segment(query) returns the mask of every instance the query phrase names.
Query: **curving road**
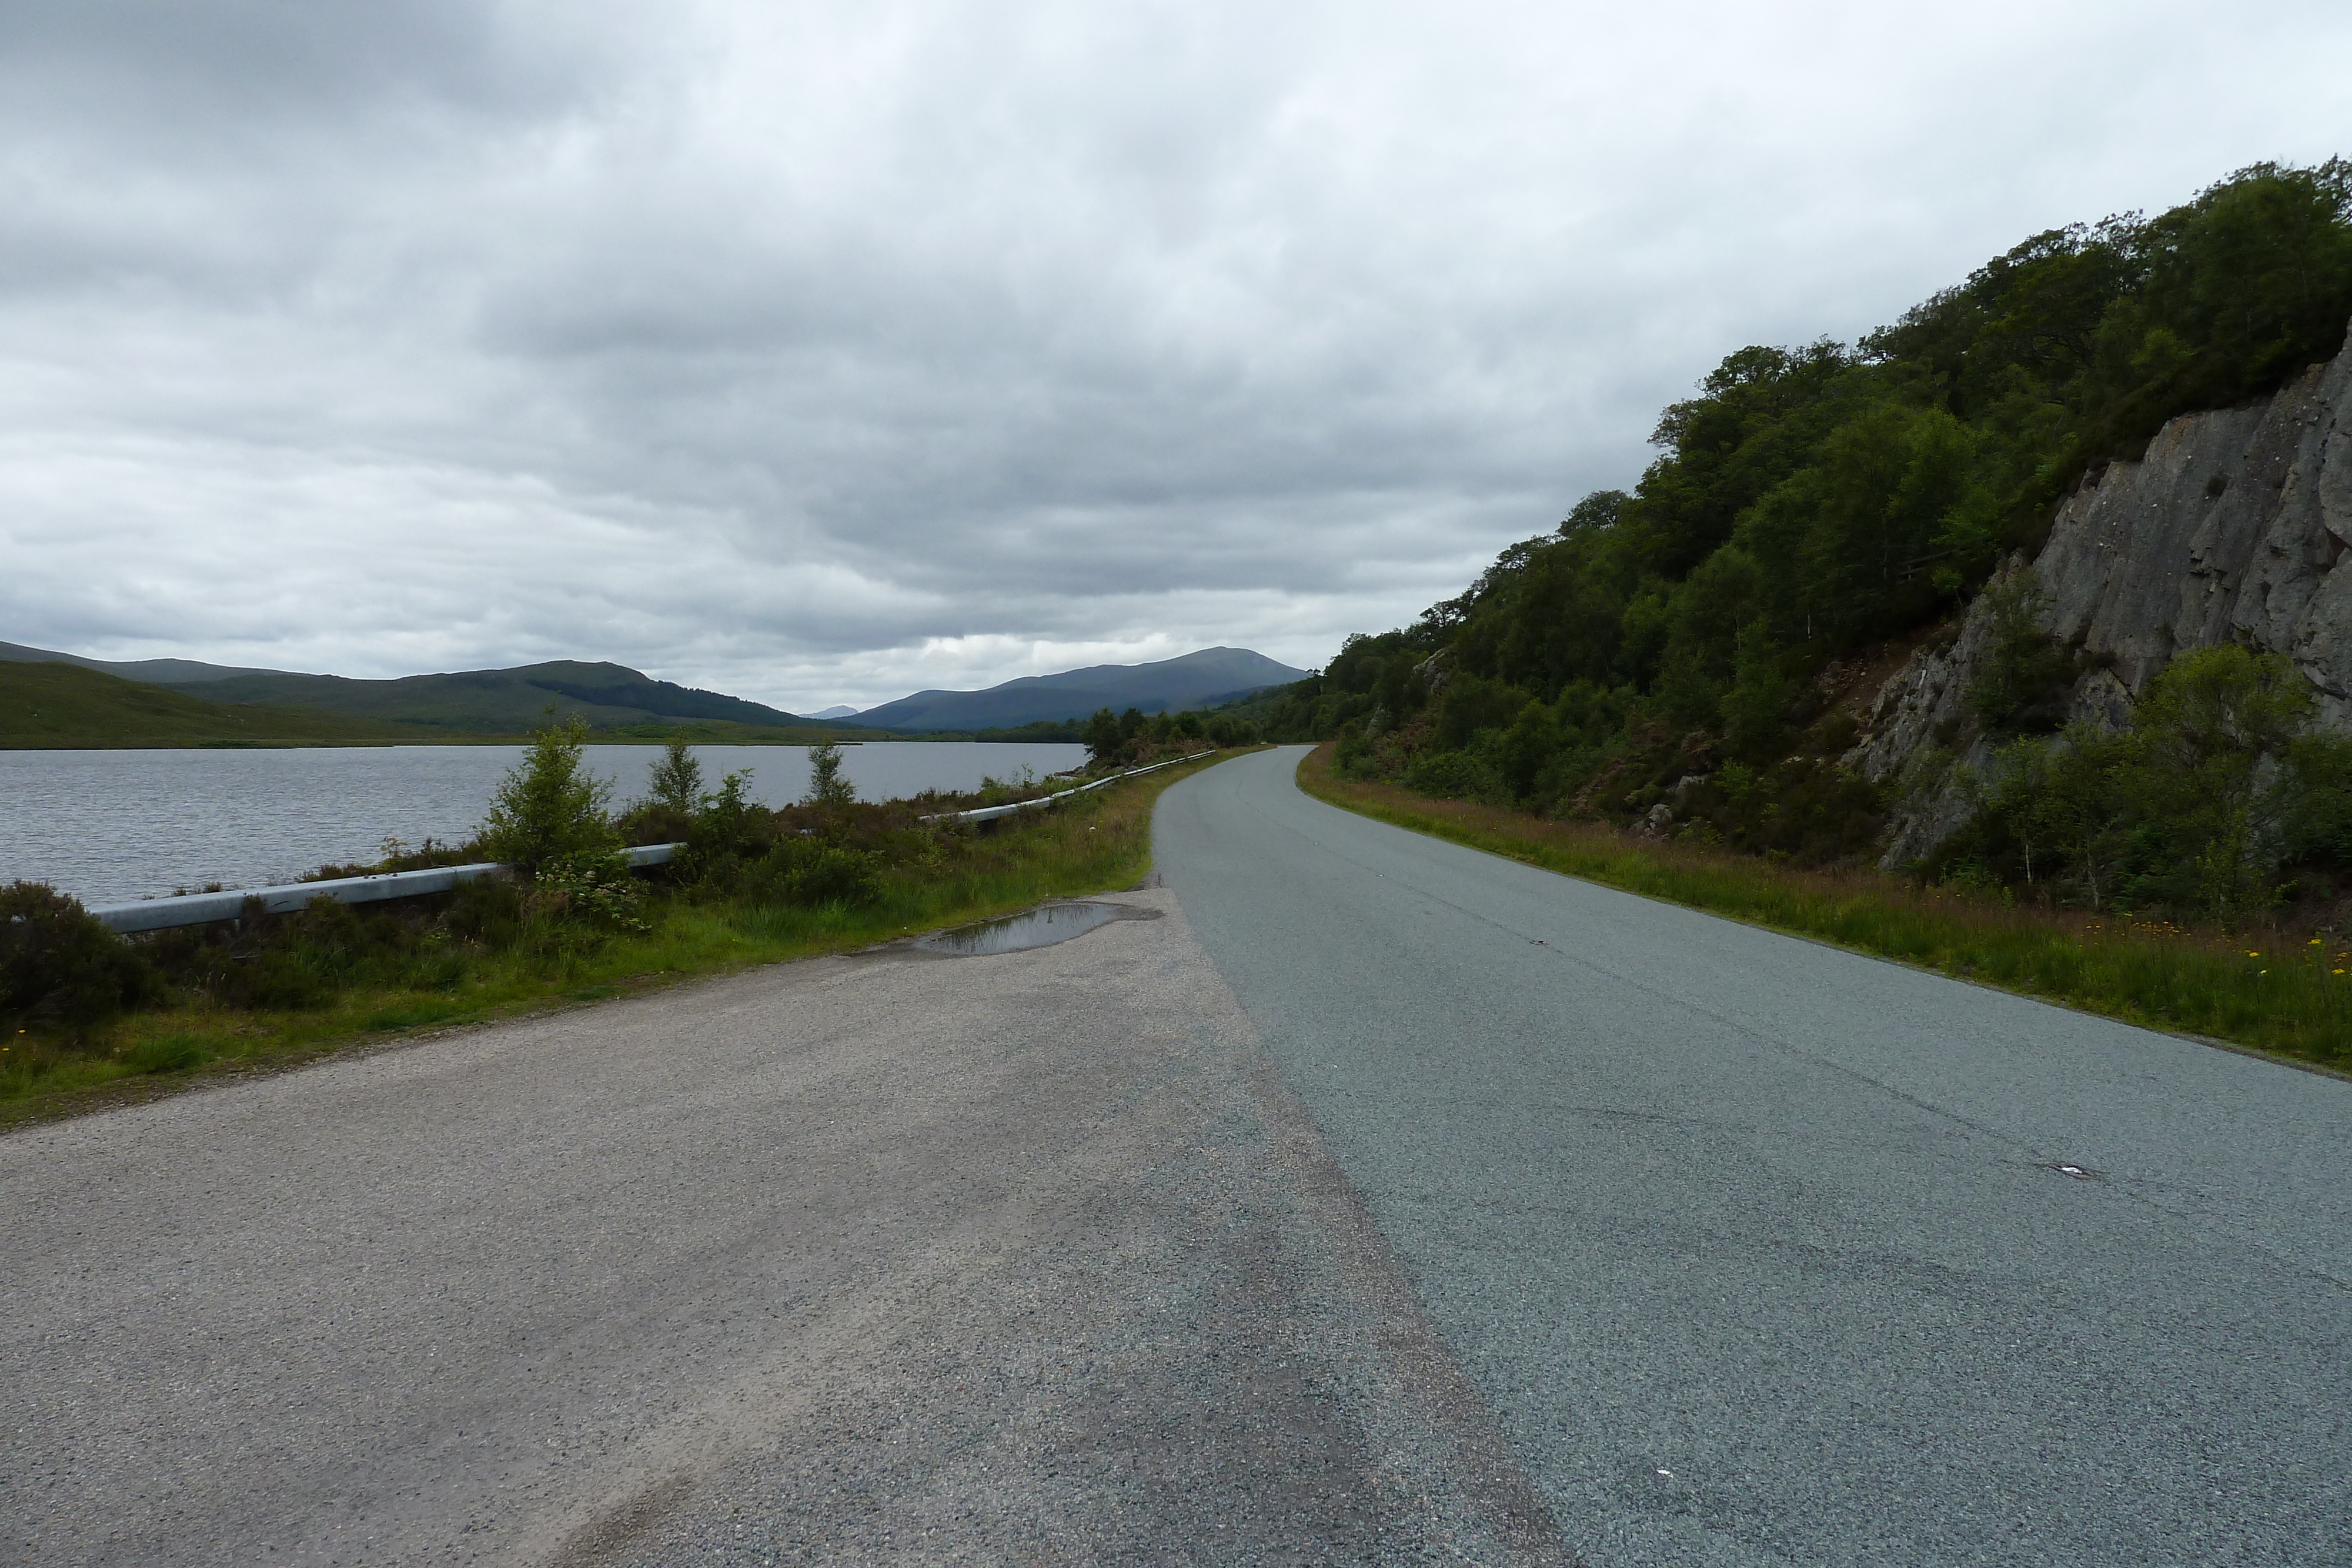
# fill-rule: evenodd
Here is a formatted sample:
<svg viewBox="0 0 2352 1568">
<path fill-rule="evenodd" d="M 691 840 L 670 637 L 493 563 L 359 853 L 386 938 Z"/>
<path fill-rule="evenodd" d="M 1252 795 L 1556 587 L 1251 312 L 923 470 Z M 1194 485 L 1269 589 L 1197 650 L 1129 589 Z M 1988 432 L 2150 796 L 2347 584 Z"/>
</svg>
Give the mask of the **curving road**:
<svg viewBox="0 0 2352 1568">
<path fill-rule="evenodd" d="M 1117 896 L 1127 916 L 1061 946 L 981 958 L 894 950 L 772 968 L 376 1052 L 0 1136 L 0 1561 L 12 1564 L 1229 1563 L 2326 1564 L 2352 1562 L 2351 1085 L 2085 1018 L 1560 879 L 1344 814 L 1295 790 L 1295 751 L 1240 758 L 1171 789 L 1156 821 L 1162 885 Z"/>
<path fill-rule="evenodd" d="M 2352 1084 L 2063 1010 L 1561 878 L 1345 814 L 1296 790 L 1293 751 L 1242 758 L 1168 794 L 1157 818 L 1160 862 L 1201 942 L 1414 1280 L 1431 1321 L 1461 1357 L 1573 1546 L 1594 1564 L 2350 1563 L 2352 1542 Z"/>
</svg>

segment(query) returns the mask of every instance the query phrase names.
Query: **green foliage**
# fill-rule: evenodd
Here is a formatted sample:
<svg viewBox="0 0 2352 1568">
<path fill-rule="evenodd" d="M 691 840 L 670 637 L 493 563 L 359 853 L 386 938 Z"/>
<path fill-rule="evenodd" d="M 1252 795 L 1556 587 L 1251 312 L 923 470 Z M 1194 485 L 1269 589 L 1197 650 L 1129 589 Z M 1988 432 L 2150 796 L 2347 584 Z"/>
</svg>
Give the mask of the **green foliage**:
<svg viewBox="0 0 2352 1568">
<path fill-rule="evenodd" d="M 828 741 L 809 749 L 808 758 L 811 769 L 811 782 L 807 792 L 803 798 L 803 804 L 837 808 L 856 800 L 855 787 L 842 774 L 843 757 L 838 743 Z"/>
<path fill-rule="evenodd" d="M 621 856 L 613 851 L 568 853 L 541 862 L 531 893 L 539 907 L 557 915 L 567 915 L 599 932 L 641 932 L 648 928 L 640 915 L 641 890 Z"/>
<path fill-rule="evenodd" d="M 1016 726 L 982 727 L 971 732 L 971 739 L 982 742 L 1024 744 L 1069 744 L 1083 740 L 1083 727 L 1077 719 L 1060 720 L 1037 720 Z"/>
<path fill-rule="evenodd" d="M 1761 758 L 1774 752 L 1789 727 L 1800 687 L 1784 672 L 1785 654 L 1773 644 L 1767 623 L 1759 618 L 1742 629 L 1736 647 L 1732 685 L 1719 702 L 1726 738 L 1738 753 Z"/>
<path fill-rule="evenodd" d="M 535 733 L 525 757 L 501 780 L 478 834 L 486 852 L 527 875 L 535 875 L 542 865 L 558 858 L 603 852 L 616 848 L 619 841 L 608 815 L 611 786 L 586 771 L 583 756 L 588 732 L 585 722 L 576 716 L 561 724 L 552 721 Z"/>
<path fill-rule="evenodd" d="M 1633 489 L 1589 495 L 1554 531 L 1510 545 L 1474 585 L 1402 631 L 1349 637 L 1324 671 L 1247 706 L 1265 734 L 1282 739 L 1339 737 L 1343 776 L 1408 779 L 1423 751 L 1480 758 L 1515 804 L 1545 811 L 1628 818 L 1654 805 L 1684 778 L 1706 772 L 1689 745 L 1740 759 L 1811 827 L 1769 826 L 1705 797 L 1706 821 L 1727 841 L 1859 845 L 1881 806 L 1871 790 L 1837 779 L 1814 679 L 1828 663 L 1953 614 L 2009 551 L 2033 544 L 2057 499 L 2089 464 L 2137 453 L 2168 417 L 2263 393 L 2342 348 L 2352 312 L 2352 165 L 2336 160 L 2311 170 L 2257 164 L 2153 220 L 2129 215 L 2036 235 L 1858 344 L 1739 349 L 1662 415 L 1653 439 L 1662 452 Z M 2076 663 L 2032 624 L 2029 585 L 2003 608 L 1978 712 L 1995 736 L 2045 735 L 2060 723 Z M 1419 776 L 1455 790 L 1464 776 L 1433 760 Z M 1817 812 L 1846 809 L 1854 816 L 1833 825 Z"/>
<path fill-rule="evenodd" d="M 1419 793 L 1439 799 L 1454 798 L 1492 800 L 1505 795 L 1493 768 L 1485 758 L 1456 751 L 1426 750 L 1414 757 L 1405 772 L 1405 785 Z"/>
<path fill-rule="evenodd" d="M 1098 709 L 1087 722 L 1080 737 L 1087 750 L 1089 765 L 1097 768 L 1111 766 L 1116 760 L 1127 738 L 1117 717 L 1107 706 Z"/>
<path fill-rule="evenodd" d="M 563 999 L 592 1000 L 675 976 L 866 945 L 916 931 L 1010 913 L 1042 900 L 1131 884 L 1148 865 L 1150 801 L 1185 770 L 1172 769 L 982 831 L 923 817 L 972 804 L 969 796 L 827 808 L 757 806 L 736 779 L 730 831 L 738 852 L 698 862 L 692 855 L 621 883 L 609 859 L 551 859 L 536 882 L 479 878 L 446 894 L 352 907 L 321 896 L 296 914 L 268 915 L 250 902 L 239 921 L 144 934 L 127 944 L 99 929 L 111 954 L 134 958 L 133 985 L 113 993 L 123 1016 L 70 1028 L 58 1006 L 37 1006 L 0 1045 L 0 1113 L 131 1073 L 183 1073 L 214 1059 L 306 1052 L 359 1033 L 482 1019 Z M 45 890 L 7 892 L 26 920 L 0 925 L 11 946 L 73 906 Z M 66 960 L 36 975 L 28 993 L 39 1004 L 76 973 L 71 942 L 59 950 Z"/>
<path fill-rule="evenodd" d="M 0 747 L 11 748 L 81 748 L 382 744 L 391 741 L 445 740 L 449 736 L 410 725 L 347 717 L 305 706 L 206 701 L 187 693 L 58 662 L 23 662 L 0 660 Z"/>
<path fill-rule="evenodd" d="M 12 1030 L 28 1025 L 52 1025 L 78 1034 L 126 1009 L 152 999 L 159 988 L 153 970 L 130 945 L 90 915 L 77 901 L 43 883 L 18 881 L 0 890 L 0 1019 Z"/>
<path fill-rule="evenodd" d="M 856 908 L 870 904 L 882 894 L 884 867 L 879 854 L 817 839 L 782 839 L 748 871 L 742 884 L 745 894 L 758 903 L 814 908 L 831 905 Z"/>
<path fill-rule="evenodd" d="M 2062 644 L 2041 629 L 2038 617 L 2043 602 L 2037 580 L 2030 570 L 1987 588 L 1990 610 L 1987 647 L 1970 701 L 1983 729 L 1994 736 L 2045 734 L 2058 729 L 2065 719 L 2066 701 L 2080 674 L 2077 659 Z"/>
<path fill-rule="evenodd" d="M 2106 737 L 2078 727 L 2053 742 L 2021 740 L 2003 750 L 1985 777 L 1972 781 L 1979 810 L 1969 827 L 1941 852 L 1941 864 L 1969 863 L 2003 881 L 2044 889 L 2095 909 L 2159 910 L 2242 924 L 2275 905 L 2295 865 L 2352 863 L 2352 741 L 2312 733 L 2315 695 L 2288 660 L 2226 645 L 2181 655 L 2150 683 L 2123 732 Z"/>
<path fill-rule="evenodd" d="M 704 774 L 700 761 L 693 754 L 691 743 L 675 737 L 665 744 L 663 758 L 652 768 L 646 803 L 676 814 L 691 814 L 700 807 L 704 791 Z"/>
</svg>

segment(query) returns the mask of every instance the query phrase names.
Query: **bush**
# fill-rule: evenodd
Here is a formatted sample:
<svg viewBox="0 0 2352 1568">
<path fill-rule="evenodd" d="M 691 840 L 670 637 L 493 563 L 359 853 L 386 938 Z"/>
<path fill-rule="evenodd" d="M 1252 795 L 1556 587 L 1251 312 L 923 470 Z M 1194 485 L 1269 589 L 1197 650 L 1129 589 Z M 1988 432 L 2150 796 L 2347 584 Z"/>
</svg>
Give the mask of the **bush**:
<svg viewBox="0 0 2352 1568">
<path fill-rule="evenodd" d="M 854 907 L 870 904 L 880 896 L 882 883 L 880 857 L 869 852 L 813 838 L 782 840 L 745 873 L 745 893 L 756 902 L 814 908 L 835 904 Z"/>
<path fill-rule="evenodd" d="M 578 918 L 601 930 L 642 932 L 650 929 L 639 915 L 641 892 L 626 865 L 617 853 L 608 852 L 567 854 L 543 862 L 533 886 L 532 901 L 542 912 Z"/>
<path fill-rule="evenodd" d="M 76 901 L 42 883 L 20 881 L 0 890 L 0 1017 L 15 1020 L 17 1027 L 52 1023 L 79 1034 L 121 1010 L 154 998 L 161 992 L 160 981 L 143 957 Z"/>
<path fill-rule="evenodd" d="M 1986 776 L 1968 781 L 1980 801 L 1977 816 L 1941 852 L 1942 861 L 1972 860 L 2031 885 L 2047 885 L 2094 908 L 2163 909 L 2236 923 L 2276 904 L 2292 865 L 2344 858 L 2347 823 L 2352 821 L 2352 743 L 2311 732 L 2316 695 L 2287 659 L 2223 645 L 2181 655 L 2149 683 L 2123 733 L 2105 737 L 2078 727 L 2053 742 L 2022 741 L 2002 751 Z"/>
<path fill-rule="evenodd" d="M 2028 571 L 1987 589 L 1991 618 L 1986 657 L 1970 695 L 1971 705 L 1987 733 L 2000 736 L 2046 734 L 2059 729 L 2064 722 L 2068 699 L 2080 673 L 2074 654 L 2040 627 L 2039 619 L 2043 601 L 2035 575 Z"/>
<path fill-rule="evenodd" d="M 527 755 L 502 779 L 479 833 L 486 851 L 527 876 L 535 876 L 543 863 L 560 857 L 605 852 L 618 847 L 618 837 L 608 817 L 611 785 L 584 771 L 583 752 L 587 733 L 585 721 L 576 717 L 535 732 Z"/>
<path fill-rule="evenodd" d="M 1404 783 L 1409 789 L 1435 798 L 1465 798 L 1491 802 L 1501 800 L 1505 793 L 1493 769 L 1475 757 L 1458 751 L 1422 752 L 1407 768 Z"/>
<path fill-rule="evenodd" d="M 708 894 L 723 894 L 739 883 L 743 865 L 763 854 L 778 831 L 776 814 L 751 800 L 749 793 L 751 775 L 748 770 L 727 773 L 719 790 L 705 797 L 685 837 L 686 850 L 673 863 L 673 874 Z"/>
</svg>

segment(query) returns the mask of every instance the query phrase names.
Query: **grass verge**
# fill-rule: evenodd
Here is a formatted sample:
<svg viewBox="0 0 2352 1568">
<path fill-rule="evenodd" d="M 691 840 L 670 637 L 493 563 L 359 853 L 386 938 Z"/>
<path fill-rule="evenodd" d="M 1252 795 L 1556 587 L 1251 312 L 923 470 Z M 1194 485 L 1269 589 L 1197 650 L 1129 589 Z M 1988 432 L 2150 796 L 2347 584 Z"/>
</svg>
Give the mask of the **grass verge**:
<svg viewBox="0 0 2352 1568">
<path fill-rule="evenodd" d="M 259 1012 L 194 1002 L 121 1017 L 85 1049 L 49 1051 L 29 1035 L 0 1046 L 0 1128 L 153 1097 L 231 1075 L 275 1069 L 436 1030 L 600 1000 L 745 967 L 855 949 L 914 933 L 1006 915 L 1054 897 L 1079 896 L 1135 885 L 1150 869 L 1150 810 L 1166 787 L 1227 757 L 1226 752 L 1092 792 L 1054 810 L 1015 817 L 940 863 L 892 867 L 876 903 L 856 908 L 656 900 L 646 907 L 649 930 L 553 952 L 516 949 L 412 965 L 406 983 L 353 985 L 316 1008 Z"/>
<path fill-rule="evenodd" d="M 1419 797 L 1391 784 L 1338 779 L 1328 744 L 1303 759 L 1299 786 L 1327 802 L 1402 828 L 1581 879 L 2158 1029 L 2202 1036 L 2343 1073 L 2352 1066 L 2352 943 L 2322 933 L 2272 931 L 2234 934 L 2110 915 L 1997 904 L 1864 871 L 1801 871 L 1732 852 L 1645 841 L 1605 824 L 1551 821 L 1501 808 Z"/>
</svg>

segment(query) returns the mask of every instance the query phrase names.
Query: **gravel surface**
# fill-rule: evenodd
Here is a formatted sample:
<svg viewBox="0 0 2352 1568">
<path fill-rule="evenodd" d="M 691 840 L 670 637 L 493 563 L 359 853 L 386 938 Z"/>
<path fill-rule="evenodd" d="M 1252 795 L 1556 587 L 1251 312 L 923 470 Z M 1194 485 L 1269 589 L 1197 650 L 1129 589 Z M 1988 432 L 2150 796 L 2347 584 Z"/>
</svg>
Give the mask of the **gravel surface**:
<svg viewBox="0 0 2352 1568">
<path fill-rule="evenodd" d="M 1551 1506 L 1570 1547 L 1594 1564 L 2347 1564 L 2352 1544 L 2352 1084 L 2084 1016 L 1569 880 L 1353 816 L 1297 792 L 1294 751 L 1240 758 L 1167 793 L 1154 824 L 1160 861 L 1190 920 Z"/>
<path fill-rule="evenodd" d="M 0 1137 L 1 1561 L 13 1564 L 1568 1562 L 1540 1500 L 1165 891 L 1123 895 L 1133 915 L 1055 947 L 974 959 L 893 953 L 784 966 Z"/>
</svg>

